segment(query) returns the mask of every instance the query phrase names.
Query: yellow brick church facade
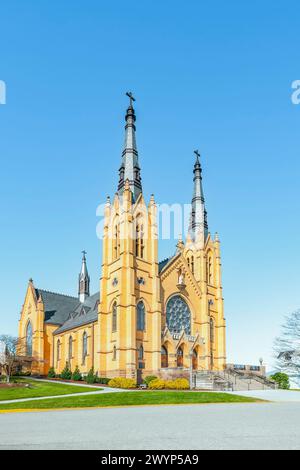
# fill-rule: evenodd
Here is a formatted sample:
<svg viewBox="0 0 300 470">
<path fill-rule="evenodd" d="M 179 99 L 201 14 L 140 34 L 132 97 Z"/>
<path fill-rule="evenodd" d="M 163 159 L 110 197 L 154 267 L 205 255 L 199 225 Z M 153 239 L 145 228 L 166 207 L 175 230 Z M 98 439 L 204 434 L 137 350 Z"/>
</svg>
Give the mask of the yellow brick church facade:
<svg viewBox="0 0 300 470">
<path fill-rule="evenodd" d="M 132 95 L 129 93 L 130 103 L 126 113 L 125 140 L 117 192 L 112 201 L 108 198 L 105 207 L 100 291 L 90 296 L 90 281 L 84 252 L 78 283 L 78 297 L 67 296 L 37 288 L 30 279 L 19 323 L 19 338 L 26 344 L 27 356 L 32 359 L 32 372 L 45 376 L 51 366 L 59 374 L 67 363 L 73 371 L 77 365 L 82 374 L 86 374 L 92 367 L 100 377 L 124 376 L 140 380 L 147 375 L 154 374 L 162 377 L 183 375 L 192 368 L 197 371 L 208 370 L 223 370 L 226 364 L 226 327 L 224 317 L 221 272 L 220 242 L 217 234 L 213 239 L 208 230 L 207 219 L 202 182 L 202 170 L 198 152 L 193 171 L 193 193 L 189 231 L 185 241 L 179 240 L 174 255 L 159 264 L 158 257 L 157 208 L 153 195 L 147 204 L 143 196 L 136 139 L 135 114 Z"/>
</svg>

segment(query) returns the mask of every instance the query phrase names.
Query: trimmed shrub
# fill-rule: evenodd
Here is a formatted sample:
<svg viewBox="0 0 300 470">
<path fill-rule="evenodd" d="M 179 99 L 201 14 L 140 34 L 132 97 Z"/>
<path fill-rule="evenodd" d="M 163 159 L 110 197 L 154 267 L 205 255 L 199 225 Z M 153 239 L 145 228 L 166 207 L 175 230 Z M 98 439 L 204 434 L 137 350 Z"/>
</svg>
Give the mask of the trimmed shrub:
<svg viewBox="0 0 300 470">
<path fill-rule="evenodd" d="M 51 367 L 48 372 L 48 378 L 55 378 L 56 376 L 55 372 L 54 367 Z"/>
<path fill-rule="evenodd" d="M 86 381 L 88 384 L 92 384 L 96 383 L 97 379 L 97 377 L 94 372 L 94 368 L 92 367 L 89 371 L 86 377 Z"/>
<path fill-rule="evenodd" d="M 72 380 L 76 381 L 80 381 L 82 380 L 82 376 L 78 367 L 77 365 L 72 375 Z"/>
<path fill-rule="evenodd" d="M 166 382 L 164 380 L 160 379 L 157 379 L 150 381 L 149 385 L 149 389 L 154 390 L 161 390 L 165 388 Z"/>
<path fill-rule="evenodd" d="M 103 377 L 96 377 L 96 383 L 103 384 L 103 385 L 107 385 L 111 379 Z"/>
<path fill-rule="evenodd" d="M 152 375 L 145 377 L 145 378 L 143 382 L 149 387 L 150 382 L 154 380 L 158 379 L 158 377 L 153 375 Z"/>
<path fill-rule="evenodd" d="M 109 379 L 108 385 L 113 388 L 132 389 L 136 388 L 136 381 L 133 379 L 127 378 L 117 377 L 110 380 Z"/>
<path fill-rule="evenodd" d="M 69 367 L 68 363 L 67 362 L 65 367 L 60 375 L 61 378 L 65 380 L 71 380 L 72 376 L 72 372 Z"/>
</svg>

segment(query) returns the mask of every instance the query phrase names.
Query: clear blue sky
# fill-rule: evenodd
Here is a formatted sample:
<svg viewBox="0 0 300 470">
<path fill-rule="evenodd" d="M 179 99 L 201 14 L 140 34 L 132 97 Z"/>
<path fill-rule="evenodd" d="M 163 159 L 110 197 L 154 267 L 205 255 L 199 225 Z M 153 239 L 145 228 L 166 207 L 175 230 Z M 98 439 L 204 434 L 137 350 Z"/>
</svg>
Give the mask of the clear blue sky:
<svg viewBox="0 0 300 470">
<path fill-rule="evenodd" d="M 28 280 L 32 276 L 37 287 L 76 295 L 81 249 L 87 249 L 93 292 L 98 289 L 101 261 L 101 243 L 96 236 L 96 206 L 115 192 L 123 138 L 124 113 L 127 102 L 123 92 L 133 90 L 137 98 L 137 135 L 145 198 L 153 192 L 159 203 L 191 202 L 193 151 L 197 146 L 203 155 L 204 181 L 210 229 L 219 232 L 222 243 L 224 292 L 228 334 L 228 360 L 236 362 L 257 362 L 260 355 L 271 363 L 272 343 L 285 314 L 300 307 L 299 270 L 300 197 L 299 190 L 300 107 L 291 103 L 291 82 L 300 78 L 299 44 L 300 2 L 268 1 L 142 1 L 62 0 L 58 1 L 10 0 L 1 3 L 1 44 L 0 77 L 7 85 L 7 105 L 0 106 L 1 208 L 1 295 L 0 332 L 15 334 Z M 160 259 L 174 251 L 174 241 L 164 242 L 160 246 Z"/>
</svg>

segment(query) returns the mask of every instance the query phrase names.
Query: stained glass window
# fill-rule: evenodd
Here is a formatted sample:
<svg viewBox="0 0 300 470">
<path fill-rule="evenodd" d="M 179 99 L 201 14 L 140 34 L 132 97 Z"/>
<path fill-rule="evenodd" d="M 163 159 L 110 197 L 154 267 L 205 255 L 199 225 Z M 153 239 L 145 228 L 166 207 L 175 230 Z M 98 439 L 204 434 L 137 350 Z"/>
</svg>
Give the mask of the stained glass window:
<svg viewBox="0 0 300 470">
<path fill-rule="evenodd" d="M 137 306 L 137 330 L 140 331 L 144 331 L 145 329 L 145 307 L 143 302 L 139 302 Z"/>
<path fill-rule="evenodd" d="M 112 331 L 115 332 L 117 331 L 117 305 L 115 304 L 113 305 L 112 318 Z"/>
<path fill-rule="evenodd" d="M 186 302 L 179 295 L 175 295 L 168 301 L 166 310 L 166 314 L 167 324 L 170 332 L 175 333 L 179 333 L 184 330 L 186 334 L 191 335 L 191 315 L 190 310 Z"/>
<path fill-rule="evenodd" d="M 85 363 L 85 361 L 87 354 L 87 334 L 88 333 L 84 332 L 83 337 L 83 363 Z"/>
<path fill-rule="evenodd" d="M 27 326 L 26 335 L 26 352 L 27 356 L 32 356 L 32 326 L 30 321 Z"/>
</svg>

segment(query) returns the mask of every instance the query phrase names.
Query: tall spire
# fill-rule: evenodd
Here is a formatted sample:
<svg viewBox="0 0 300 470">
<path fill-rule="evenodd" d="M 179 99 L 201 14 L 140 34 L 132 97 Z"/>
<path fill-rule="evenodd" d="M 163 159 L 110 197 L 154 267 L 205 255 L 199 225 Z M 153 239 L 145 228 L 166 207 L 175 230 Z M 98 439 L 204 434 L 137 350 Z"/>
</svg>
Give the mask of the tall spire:
<svg viewBox="0 0 300 470">
<path fill-rule="evenodd" d="M 124 148 L 122 155 L 122 163 L 119 171 L 120 175 L 118 187 L 119 195 L 122 195 L 124 190 L 126 180 L 128 179 L 130 188 L 133 195 L 133 200 L 134 202 L 142 191 L 141 179 L 140 174 L 140 169 L 138 161 L 138 154 L 135 135 L 136 129 L 135 124 L 136 118 L 133 103 L 135 100 L 131 92 L 126 93 L 130 100 L 129 106 L 126 113 L 125 137 Z"/>
<path fill-rule="evenodd" d="M 86 259 L 86 253 L 87 252 L 83 251 L 83 255 L 82 262 L 81 271 L 79 275 L 79 299 L 82 304 L 86 299 L 86 298 L 90 296 L 90 279 L 87 268 Z"/>
<path fill-rule="evenodd" d="M 203 242 L 205 242 L 208 235 L 208 231 L 207 214 L 205 206 L 205 201 L 203 188 L 202 181 L 202 170 L 199 158 L 201 157 L 198 150 L 195 151 L 196 159 L 193 172 L 194 174 L 193 182 L 194 180 L 194 189 L 192 201 L 192 208 L 190 222 L 189 232 L 193 241 L 202 238 Z"/>
</svg>

